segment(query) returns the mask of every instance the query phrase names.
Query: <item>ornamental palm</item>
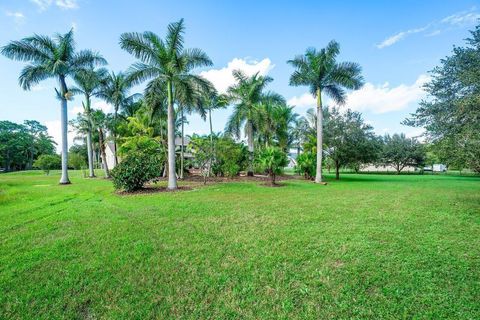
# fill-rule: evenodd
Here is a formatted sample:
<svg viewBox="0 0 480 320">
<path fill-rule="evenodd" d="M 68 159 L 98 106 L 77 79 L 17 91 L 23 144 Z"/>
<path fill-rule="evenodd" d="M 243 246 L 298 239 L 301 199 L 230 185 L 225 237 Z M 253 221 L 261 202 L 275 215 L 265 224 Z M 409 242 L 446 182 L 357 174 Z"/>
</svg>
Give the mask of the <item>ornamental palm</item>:
<svg viewBox="0 0 480 320">
<path fill-rule="evenodd" d="M 118 165 L 117 148 L 117 134 L 116 130 L 118 123 L 118 114 L 119 110 L 125 106 L 132 98 L 132 96 L 129 96 L 129 91 L 132 86 L 132 83 L 129 79 L 124 73 L 120 72 L 116 74 L 112 72 L 104 79 L 103 84 L 103 89 L 99 92 L 98 96 L 107 102 L 114 106 L 114 110 L 112 127 L 114 162 L 114 166 Z"/>
<path fill-rule="evenodd" d="M 237 83 L 228 88 L 227 93 L 230 101 L 234 102 L 234 111 L 227 122 L 226 129 L 228 133 L 236 135 L 239 139 L 242 125 L 245 124 L 245 131 L 247 138 L 249 157 L 249 166 L 247 174 L 253 177 L 254 143 L 254 134 L 260 124 L 255 120 L 258 119 L 259 109 L 262 103 L 285 103 L 284 99 L 279 95 L 271 93 L 267 93 L 263 92 L 265 88 L 273 79 L 267 76 L 261 76 L 257 73 L 250 77 L 239 70 L 234 70 L 233 75 Z"/>
<path fill-rule="evenodd" d="M 83 50 L 76 53 L 72 29 L 67 34 L 57 34 L 52 38 L 47 36 L 35 35 L 23 39 L 19 41 L 12 41 L 1 49 L 1 53 L 11 59 L 30 63 L 21 71 L 19 78 L 20 86 L 25 90 L 29 90 L 43 80 L 50 78 L 54 78 L 58 80 L 60 88 L 57 95 L 60 99 L 61 103 L 62 152 L 62 175 L 60 180 L 60 184 L 69 184 L 68 171 L 67 167 L 68 159 L 67 124 L 68 124 L 67 113 L 67 101 L 70 97 L 70 93 L 67 86 L 66 79 L 75 75 L 78 70 L 86 66 L 107 64 L 105 59 L 98 54 L 89 50 Z"/>
<path fill-rule="evenodd" d="M 349 62 L 337 62 L 336 59 L 339 53 L 339 44 L 335 41 L 330 41 L 326 47 L 318 51 L 313 48 L 307 49 L 305 54 L 296 56 L 294 59 L 287 62 L 296 69 L 290 77 L 290 85 L 297 86 L 309 86 L 311 94 L 316 97 L 317 111 L 317 164 L 315 182 L 318 183 L 322 182 L 322 146 L 323 140 L 322 93 L 330 97 L 338 104 L 344 104 L 346 100 L 346 93 L 345 89 L 357 90 L 363 85 L 363 78 L 361 75 L 361 68 L 357 63 Z"/>
<path fill-rule="evenodd" d="M 129 77 L 136 85 L 147 80 L 163 82 L 167 88 L 168 150 L 168 189 L 177 189 L 177 181 L 175 171 L 175 114 L 174 105 L 177 98 L 181 96 L 188 101 L 194 101 L 193 97 L 200 90 L 207 92 L 211 89 L 211 84 L 205 79 L 200 76 L 191 73 L 194 68 L 213 65 L 210 59 L 201 49 L 184 49 L 184 25 L 183 19 L 169 25 L 165 41 L 152 32 L 136 33 L 125 33 L 121 35 L 120 44 L 122 48 L 136 57 L 140 61 L 130 66 Z"/>
<path fill-rule="evenodd" d="M 101 93 L 102 87 L 102 82 L 105 78 L 107 74 L 107 70 L 103 68 L 96 70 L 91 66 L 87 68 L 79 70 L 73 77 L 77 85 L 69 90 L 75 94 L 80 94 L 84 96 L 84 101 L 82 103 L 86 120 L 87 129 L 85 133 L 87 138 L 87 149 L 89 172 L 89 177 L 91 178 L 95 177 L 93 159 L 92 131 L 91 106 L 91 101 L 92 97 L 97 97 Z"/>
</svg>

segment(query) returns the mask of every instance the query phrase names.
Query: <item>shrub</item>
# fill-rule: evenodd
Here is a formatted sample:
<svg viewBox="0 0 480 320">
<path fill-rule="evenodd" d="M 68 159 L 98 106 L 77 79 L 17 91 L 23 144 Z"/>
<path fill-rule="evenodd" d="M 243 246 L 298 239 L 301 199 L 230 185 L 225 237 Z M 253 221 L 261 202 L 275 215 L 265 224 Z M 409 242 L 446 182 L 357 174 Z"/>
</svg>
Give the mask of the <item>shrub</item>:
<svg viewBox="0 0 480 320">
<path fill-rule="evenodd" d="M 112 170 L 111 175 L 113 180 L 114 188 L 117 190 L 123 190 L 127 192 L 130 192 L 141 189 L 146 183 L 159 177 L 162 173 L 164 160 L 163 155 L 159 153 L 137 152 L 133 152 L 128 155 Z"/>
<path fill-rule="evenodd" d="M 316 171 L 316 154 L 312 152 L 307 152 L 300 154 L 297 159 L 297 164 L 295 167 L 295 171 L 299 174 L 303 175 L 306 179 L 312 179 L 315 177 Z"/>
<path fill-rule="evenodd" d="M 288 163 L 288 159 L 286 153 L 281 149 L 277 147 L 272 146 L 264 149 L 260 152 L 256 160 L 259 168 L 264 171 L 267 172 L 271 179 L 271 184 L 274 185 L 275 183 L 275 179 L 276 175 L 282 173 L 283 169 Z"/>
<path fill-rule="evenodd" d="M 226 176 L 231 178 L 237 176 L 242 169 L 244 168 L 247 161 L 247 152 L 246 148 L 243 144 L 237 143 L 232 139 L 227 137 L 219 137 L 215 142 L 215 154 L 216 160 L 212 169 L 215 175 Z"/>
<path fill-rule="evenodd" d="M 56 155 L 41 155 L 34 163 L 34 167 L 38 168 L 44 171 L 46 175 L 49 175 L 50 170 L 59 169 L 61 168 L 61 158 L 60 156 L 55 154 Z"/>
<path fill-rule="evenodd" d="M 77 153 L 70 152 L 69 154 L 68 161 L 68 166 L 76 170 L 84 169 L 87 165 L 85 160 L 83 156 L 81 154 Z"/>
</svg>

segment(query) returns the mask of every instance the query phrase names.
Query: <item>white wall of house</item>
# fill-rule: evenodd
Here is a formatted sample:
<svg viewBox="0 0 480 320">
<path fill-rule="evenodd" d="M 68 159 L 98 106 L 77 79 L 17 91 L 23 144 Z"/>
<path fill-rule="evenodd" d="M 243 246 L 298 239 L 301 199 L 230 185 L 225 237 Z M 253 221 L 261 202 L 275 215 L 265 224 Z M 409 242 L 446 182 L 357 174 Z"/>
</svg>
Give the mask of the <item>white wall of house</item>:
<svg viewBox="0 0 480 320">
<path fill-rule="evenodd" d="M 396 172 L 396 168 L 390 165 L 375 165 L 371 164 L 369 165 L 365 165 L 361 167 L 360 171 L 365 172 Z M 401 172 L 413 172 L 417 171 L 416 168 L 417 167 L 409 166 L 404 167 Z"/>
<path fill-rule="evenodd" d="M 106 158 L 109 171 L 115 167 L 114 146 L 112 142 L 108 142 L 106 146 Z"/>
</svg>

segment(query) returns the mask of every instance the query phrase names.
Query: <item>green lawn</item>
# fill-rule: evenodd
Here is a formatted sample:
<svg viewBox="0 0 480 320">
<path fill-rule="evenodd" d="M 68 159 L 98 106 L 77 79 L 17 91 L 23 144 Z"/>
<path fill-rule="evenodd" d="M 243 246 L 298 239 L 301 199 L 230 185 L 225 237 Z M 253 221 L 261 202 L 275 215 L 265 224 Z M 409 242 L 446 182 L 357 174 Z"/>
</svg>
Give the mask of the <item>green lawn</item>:
<svg viewBox="0 0 480 320">
<path fill-rule="evenodd" d="M 476 177 L 392 175 L 343 175 L 341 182 L 332 181 L 326 186 L 293 180 L 284 182 L 285 187 L 271 188 L 248 182 L 224 183 L 181 192 L 128 196 L 119 196 L 113 193 L 111 181 L 82 179 L 76 171 L 69 186 L 57 186 L 58 175 L 47 177 L 37 173 L 0 174 L 0 319 L 48 319 L 67 318 L 90 319 L 203 319 L 207 318 L 224 319 L 242 318 L 273 319 L 371 318 L 376 319 L 480 319 L 480 179 Z"/>
</svg>

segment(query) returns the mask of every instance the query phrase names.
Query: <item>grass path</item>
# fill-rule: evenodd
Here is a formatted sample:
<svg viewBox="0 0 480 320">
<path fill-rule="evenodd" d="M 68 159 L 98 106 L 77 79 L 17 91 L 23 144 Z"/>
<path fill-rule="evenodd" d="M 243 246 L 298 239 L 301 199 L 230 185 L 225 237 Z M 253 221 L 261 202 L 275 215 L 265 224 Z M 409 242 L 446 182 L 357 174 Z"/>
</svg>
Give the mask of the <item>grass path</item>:
<svg viewBox="0 0 480 320">
<path fill-rule="evenodd" d="M 75 172 L 70 186 L 57 186 L 58 175 L 47 177 L 37 173 L 0 174 L 0 318 L 27 319 L 88 318 L 92 319 L 205 318 L 230 319 L 239 318 L 276 319 L 363 318 L 480 319 L 480 178 L 471 177 L 439 176 L 343 175 L 341 181 L 322 186 L 302 181 L 285 181 L 283 188 L 268 188 L 255 183 L 242 182 L 218 184 L 183 192 L 125 196 L 114 195 L 109 181 L 83 179 Z"/>
</svg>

